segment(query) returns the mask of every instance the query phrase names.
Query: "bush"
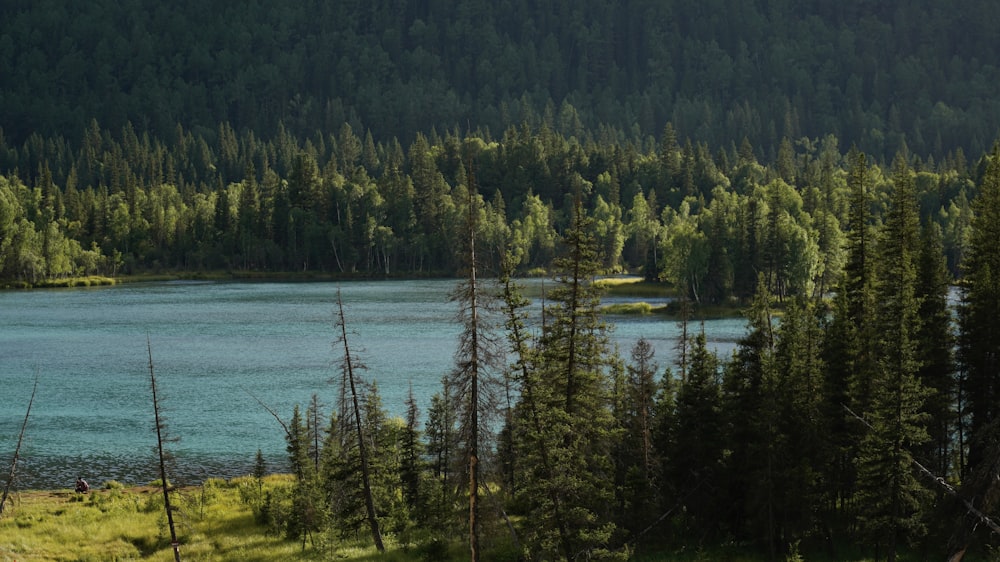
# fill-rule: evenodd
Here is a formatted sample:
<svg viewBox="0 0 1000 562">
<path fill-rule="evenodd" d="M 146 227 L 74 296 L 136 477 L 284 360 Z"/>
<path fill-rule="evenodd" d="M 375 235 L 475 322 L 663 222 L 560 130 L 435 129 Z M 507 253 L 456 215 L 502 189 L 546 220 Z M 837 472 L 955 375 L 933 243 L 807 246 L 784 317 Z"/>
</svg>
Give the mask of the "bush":
<svg viewBox="0 0 1000 562">
<path fill-rule="evenodd" d="M 422 543 L 415 549 L 415 553 L 423 560 L 430 562 L 434 562 L 448 559 L 449 546 L 447 541 L 439 537 L 433 537 Z"/>
</svg>

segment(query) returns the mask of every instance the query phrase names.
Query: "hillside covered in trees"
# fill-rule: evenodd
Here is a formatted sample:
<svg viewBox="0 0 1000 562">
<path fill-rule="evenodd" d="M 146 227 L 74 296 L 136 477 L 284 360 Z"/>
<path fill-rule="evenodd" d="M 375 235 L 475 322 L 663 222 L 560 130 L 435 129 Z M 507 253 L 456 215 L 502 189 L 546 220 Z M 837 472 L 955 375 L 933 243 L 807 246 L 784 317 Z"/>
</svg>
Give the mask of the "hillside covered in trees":
<svg viewBox="0 0 1000 562">
<path fill-rule="evenodd" d="M 0 9 L 0 123 L 10 144 L 19 145 L 34 133 L 78 143 L 92 118 L 113 132 L 131 122 L 138 132 L 170 140 L 177 124 L 212 142 L 220 122 L 267 139 L 276 136 L 280 122 L 297 139 L 338 129 L 345 121 L 360 135 L 369 130 L 381 143 L 397 137 L 405 147 L 417 133 L 481 127 L 497 138 L 509 126 L 551 115 L 567 135 L 608 134 L 633 141 L 661 135 L 664 123 L 673 122 L 681 137 L 723 148 L 748 137 L 760 158 L 774 159 L 783 138 L 834 136 L 888 162 L 905 141 L 914 153 L 937 158 L 959 147 L 974 155 L 987 150 L 1000 126 L 1000 103 L 995 96 L 1000 48 L 991 23 L 1000 19 L 1000 7 L 988 0 L 973 0 L 958 7 L 928 0 L 816 2 L 707 0 L 560 1 L 539 3 L 516 0 L 445 3 L 428 0 L 357 2 L 153 2 L 146 0 L 72 3 L 28 0 L 4 2 Z"/>
</svg>

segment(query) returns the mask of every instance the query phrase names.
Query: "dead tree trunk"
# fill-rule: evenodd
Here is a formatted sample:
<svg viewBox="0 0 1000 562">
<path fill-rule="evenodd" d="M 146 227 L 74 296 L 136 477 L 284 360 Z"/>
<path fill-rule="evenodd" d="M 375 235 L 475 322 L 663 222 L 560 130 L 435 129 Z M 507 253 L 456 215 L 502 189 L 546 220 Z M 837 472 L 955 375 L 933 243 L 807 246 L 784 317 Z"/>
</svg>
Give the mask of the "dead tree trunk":
<svg viewBox="0 0 1000 562">
<path fill-rule="evenodd" d="M 338 317 L 341 330 L 340 338 L 344 348 L 344 375 L 348 380 L 352 401 L 362 475 L 363 491 L 367 515 L 374 543 L 380 553 L 385 552 L 384 546 L 376 513 L 370 481 L 370 474 L 367 453 L 362 426 L 359 402 L 350 349 L 347 342 L 347 334 L 341 296 L 338 289 L 337 301 L 338 309 Z"/>
<path fill-rule="evenodd" d="M 2 515 L 16 472 L 16 466 L 19 459 L 19 453 L 23 440 L 31 409 L 37 388 L 37 375 L 34 382 L 33 388 L 25 416 L 22 425 L 13 457 L 11 463 L 7 481 L 3 493 L 2 497 L 0 497 L 0 515 Z"/>
<path fill-rule="evenodd" d="M 149 361 L 149 370 L 153 404 L 155 427 L 157 438 L 158 461 L 162 491 L 164 499 L 164 505 L 171 537 L 171 545 L 173 550 L 175 562 L 180 562 L 179 545 L 175 528 L 170 501 L 168 481 L 166 473 L 166 468 L 164 443 L 166 431 L 164 420 L 161 415 L 161 410 L 159 401 L 151 351 L 151 345 L 147 335 L 147 346 Z"/>
</svg>

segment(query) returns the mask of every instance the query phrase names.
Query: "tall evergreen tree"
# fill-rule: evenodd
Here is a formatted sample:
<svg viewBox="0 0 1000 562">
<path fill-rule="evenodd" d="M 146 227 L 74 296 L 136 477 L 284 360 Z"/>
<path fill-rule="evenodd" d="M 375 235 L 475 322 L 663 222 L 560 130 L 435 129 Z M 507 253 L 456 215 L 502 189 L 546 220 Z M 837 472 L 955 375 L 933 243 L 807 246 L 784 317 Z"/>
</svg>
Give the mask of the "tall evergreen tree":
<svg viewBox="0 0 1000 562">
<path fill-rule="evenodd" d="M 599 557 L 609 555 L 608 544 L 614 530 L 609 511 L 613 492 L 605 484 L 612 475 L 610 452 L 612 421 L 609 407 L 610 387 L 606 372 L 608 348 L 605 326 L 599 317 L 600 289 L 592 283 L 600 265 L 590 221 L 577 194 L 570 226 L 563 239 L 566 253 L 556 261 L 559 286 L 550 292 L 535 367 L 538 372 L 532 392 L 539 423 L 518 424 L 522 427 L 521 459 L 524 467 L 520 492 L 529 509 L 531 547 L 537 556 L 572 559 L 581 556 Z M 540 453 L 542 449 L 550 461 L 547 467 Z"/>
<path fill-rule="evenodd" d="M 959 412 L 960 429 L 968 421 L 969 432 L 967 466 L 963 466 L 961 496 L 967 505 L 974 505 L 988 514 L 996 509 L 1000 490 L 996 475 L 1000 467 L 1000 418 L 997 411 L 1000 398 L 1000 325 L 996 322 L 1000 315 L 1000 246 L 996 243 L 1000 238 L 1000 142 L 981 163 L 984 168 L 979 185 L 979 193 L 973 204 L 975 212 L 967 255 L 963 263 L 964 279 L 958 316 L 959 322 L 958 355 L 965 377 L 961 384 L 959 406 L 966 409 Z M 970 520 L 965 514 L 968 510 L 960 508 L 963 516 L 959 518 L 949 546 L 955 560 L 961 560 L 979 522 Z"/>
<path fill-rule="evenodd" d="M 736 352 L 726 370 L 723 385 L 723 408 L 727 440 L 727 495 L 730 502 L 728 527 L 733 533 L 766 545 L 774 556 L 776 544 L 774 512 L 778 483 L 776 479 L 777 417 L 777 375 L 774 363 L 775 340 L 770 307 L 771 296 L 764 273 L 759 276 L 757 293 L 748 311 L 747 333 L 740 341 Z"/>
<path fill-rule="evenodd" d="M 419 409 L 413 393 L 412 384 L 411 384 L 405 404 L 406 408 L 405 424 L 400 445 L 401 458 L 400 477 L 402 484 L 404 499 L 411 513 L 419 513 L 423 506 L 423 500 L 421 492 L 421 476 L 423 469 L 423 443 L 421 439 L 421 432 L 418 427 L 419 419 Z"/>
<path fill-rule="evenodd" d="M 916 345 L 920 367 L 918 373 L 919 380 L 928 393 L 923 410 L 928 415 L 928 432 L 930 439 L 918 454 L 919 460 L 938 476 L 947 477 L 953 472 L 952 443 L 956 418 L 955 404 L 957 399 L 954 354 L 955 338 L 951 311 L 948 301 L 950 278 L 944 253 L 940 227 L 934 222 L 928 222 L 922 229 L 916 290 L 916 297 L 919 303 L 918 316 L 920 320 Z"/>
<path fill-rule="evenodd" d="M 725 445 L 718 357 L 707 348 L 705 335 L 703 330 L 693 340 L 690 352 L 688 378 L 682 382 L 676 396 L 676 407 L 666 446 L 667 468 L 666 473 L 676 491 L 677 500 L 683 507 L 683 513 L 680 517 L 683 535 L 703 539 L 718 537 L 722 529 L 719 515 L 727 511 L 720 503 L 725 494 L 720 487 L 724 482 L 724 457 Z"/>
<path fill-rule="evenodd" d="M 621 528 L 634 537 L 656 519 L 654 511 L 658 506 L 657 477 L 659 473 L 658 458 L 654 448 L 656 419 L 656 402 L 658 386 L 655 378 L 659 367 L 654 360 L 655 351 L 647 339 L 641 337 L 632 348 L 630 360 L 621 376 L 616 377 L 614 406 L 616 419 L 622 433 L 614 448 L 614 457 L 616 469 L 616 520 Z"/>
<path fill-rule="evenodd" d="M 962 365 L 966 373 L 964 395 L 968 397 L 968 424 L 972 439 L 969 446 L 968 470 L 972 471 L 986 454 L 986 448 L 993 446 L 990 439 L 984 439 L 984 432 L 1000 414 L 1000 324 L 996 321 L 1000 316 L 1000 246 L 997 242 L 1000 238 L 1000 142 L 986 158 L 985 170 L 979 183 L 979 193 L 973 203 L 974 217 L 968 251 L 963 264 L 964 278 L 959 315 L 959 352 Z"/>
<path fill-rule="evenodd" d="M 824 343 L 823 358 L 827 366 L 824 388 L 824 412 L 828 459 L 822 464 L 825 483 L 823 508 L 825 524 L 836 533 L 853 532 L 857 505 L 853 500 L 856 475 L 855 459 L 863 428 L 846 412 L 845 407 L 860 412 L 868 411 L 871 401 L 871 385 L 876 376 L 875 321 L 876 286 L 874 234 L 871 213 L 871 179 L 865 155 L 853 148 L 848 155 L 848 197 L 847 259 L 842 279 L 832 303 L 833 313 Z"/>
<path fill-rule="evenodd" d="M 922 534 L 927 489 L 918 481 L 913 462 L 913 451 L 927 440 L 926 415 L 923 411 L 925 392 L 917 377 L 920 366 L 916 348 L 919 323 L 916 293 L 916 267 L 919 250 L 919 222 L 912 174 L 903 156 L 899 154 L 894 163 L 892 195 L 880 238 L 877 299 L 879 311 L 878 368 L 870 385 L 871 399 L 864 415 L 867 421 L 867 430 L 861 442 L 857 462 L 858 470 L 859 516 L 863 531 L 879 552 L 884 547 L 887 560 L 894 562 L 901 544 Z"/>
<path fill-rule="evenodd" d="M 458 410 L 460 434 L 464 447 L 463 456 L 466 462 L 468 485 L 468 516 L 470 559 L 474 562 L 480 560 L 480 456 L 487 438 L 488 419 L 495 404 L 495 389 L 497 385 L 496 366 L 498 356 L 496 339 L 492 332 L 486 295 L 477 276 L 476 234 L 478 230 L 481 201 L 472 180 L 469 190 L 464 253 L 468 276 L 459 286 L 454 297 L 460 304 L 459 316 L 464 328 L 459 337 L 459 347 L 455 355 L 456 365 L 450 376 L 450 385 L 459 404 Z"/>
<path fill-rule="evenodd" d="M 453 519 L 452 511 L 457 498 L 456 491 L 458 486 L 453 468 L 457 448 L 456 409 L 450 383 L 450 377 L 444 376 L 442 380 L 442 390 L 432 396 L 425 426 L 426 448 L 430 466 L 433 485 L 431 489 L 429 498 L 433 508 L 430 514 L 435 528 L 446 528 Z"/>
<path fill-rule="evenodd" d="M 822 505 L 821 478 L 823 463 L 827 458 L 823 437 L 825 429 L 822 412 L 824 364 L 821 355 L 824 336 L 824 319 L 827 311 L 815 301 L 799 297 L 788 304 L 778 329 L 774 357 L 777 378 L 775 391 L 777 395 L 777 437 L 775 445 L 775 479 L 782 484 L 776 488 L 774 538 L 781 541 L 781 546 L 786 546 L 808 537 L 818 522 L 817 507 Z"/>
</svg>

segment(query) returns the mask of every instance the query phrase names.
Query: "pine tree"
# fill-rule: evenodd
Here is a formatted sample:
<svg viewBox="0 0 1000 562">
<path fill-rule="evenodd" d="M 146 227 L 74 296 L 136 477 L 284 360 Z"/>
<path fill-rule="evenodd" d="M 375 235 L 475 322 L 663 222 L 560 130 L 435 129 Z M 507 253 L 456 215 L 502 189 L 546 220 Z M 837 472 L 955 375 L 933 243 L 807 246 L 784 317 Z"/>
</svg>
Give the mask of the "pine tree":
<svg viewBox="0 0 1000 562">
<path fill-rule="evenodd" d="M 534 368 L 539 374 L 530 376 L 532 402 L 521 413 L 537 416 L 537 423 L 529 418 L 519 423 L 521 459 L 524 467 L 519 488 L 520 496 L 528 505 L 529 541 L 536 556 L 572 559 L 582 556 L 599 557 L 609 555 L 608 544 L 614 530 L 609 511 L 613 492 L 604 484 L 613 476 L 610 454 L 613 421 L 609 411 L 610 387 L 606 372 L 608 347 L 605 327 L 598 315 L 600 290 L 592 283 L 600 264 L 589 218 L 585 216 L 578 196 L 575 202 L 571 225 L 563 238 L 566 254 L 556 261 L 559 286 L 551 291 Z"/>
<path fill-rule="evenodd" d="M 737 350 L 726 370 L 723 385 L 723 407 L 727 439 L 727 477 L 729 509 L 728 528 L 739 536 L 762 542 L 774 555 L 776 543 L 774 512 L 778 483 L 776 479 L 777 415 L 777 375 L 774 365 L 775 340 L 770 307 L 771 296 L 763 272 L 759 277 L 756 295 L 748 312 L 747 334 L 740 340 Z"/>
<path fill-rule="evenodd" d="M 851 407 L 866 412 L 870 401 L 870 386 L 875 370 L 875 351 L 872 345 L 876 341 L 875 332 L 876 289 L 877 279 L 875 271 L 875 232 L 871 224 L 870 202 L 872 197 L 867 160 L 863 153 L 853 150 L 848 155 L 850 166 L 848 174 L 848 188 L 850 193 L 847 241 L 848 245 L 848 260 L 845 265 L 842 291 L 846 297 L 848 320 L 855 339 L 851 353 L 854 357 L 852 373 L 849 377 Z"/>
<path fill-rule="evenodd" d="M 917 334 L 917 351 L 920 364 L 918 379 L 928 392 L 924 410 L 928 417 L 929 442 L 919 451 L 920 461 L 939 476 L 946 477 L 953 472 L 952 441 L 956 418 L 955 404 L 956 392 L 954 350 L 955 340 L 948 298 L 950 280 L 945 259 L 940 227 L 935 222 L 928 222 L 922 230 L 916 292 L 916 297 L 920 304 L 918 314 L 920 322 Z"/>
<path fill-rule="evenodd" d="M 400 445 L 401 459 L 400 476 L 405 501 L 411 514 L 418 514 L 423 506 L 423 500 L 421 492 L 421 476 L 423 469 L 423 444 L 421 440 L 421 433 L 418 427 L 419 419 L 419 409 L 413 394 L 412 383 L 405 403 L 406 407 L 405 425 Z"/>
<path fill-rule="evenodd" d="M 487 439 L 485 432 L 488 427 L 487 421 L 495 404 L 495 389 L 498 383 L 495 366 L 498 358 L 497 343 L 491 328 L 488 299 L 477 277 L 476 236 L 478 226 L 480 200 L 473 181 L 469 191 L 465 257 L 468 276 L 456 291 L 455 298 L 460 304 L 460 319 L 464 328 L 459 337 L 459 348 L 455 355 L 456 365 L 450 376 L 450 384 L 458 404 L 458 420 L 466 468 L 465 476 L 468 480 L 468 516 L 470 559 L 474 562 L 480 560 L 480 457 Z"/>
<path fill-rule="evenodd" d="M 614 454 L 616 469 L 616 519 L 620 527 L 633 537 L 654 520 L 659 501 L 656 480 L 659 472 L 658 459 L 654 446 L 657 384 L 655 378 L 659 367 L 654 361 L 655 351 L 647 339 L 641 337 L 631 349 L 631 361 L 625 366 L 622 376 L 616 376 L 615 417 L 622 432 L 622 436 L 615 445 Z M 620 368 L 612 372 L 621 372 Z"/>
<path fill-rule="evenodd" d="M 986 159 L 986 167 L 979 186 L 979 194 L 973 202 L 974 216 L 968 252 L 963 263 L 964 277 L 959 315 L 959 354 L 966 376 L 963 394 L 968 397 L 968 425 L 971 436 L 967 471 L 974 471 L 979 463 L 986 455 L 986 448 L 992 446 L 989 439 L 984 439 L 984 432 L 1000 414 L 1000 324 L 996 321 L 1000 316 L 1000 194 L 1000 142 Z"/>
<path fill-rule="evenodd" d="M 821 472 L 826 455 L 823 438 L 824 430 L 822 410 L 824 365 L 821 355 L 823 345 L 825 308 L 800 296 L 787 305 L 778 330 L 774 356 L 777 400 L 777 441 L 775 445 L 775 479 L 782 484 L 777 487 L 775 501 L 775 537 L 780 537 L 784 546 L 806 538 L 818 522 L 816 511 L 821 502 Z"/>
<path fill-rule="evenodd" d="M 309 430 L 298 405 L 294 405 L 292 418 L 287 425 L 286 446 L 291 470 L 296 478 L 292 493 L 292 502 L 291 509 L 285 522 L 285 534 L 288 539 L 301 539 L 301 547 L 305 549 L 307 539 L 320 528 L 322 516 L 320 512 L 322 508 L 318 497 L 317 472 L 309 455 L 310 441 Z"/>
<path fill-rule="evenodd" d="M 432 523 L 432 528 L 446 528 L 453 519 L 452 509 L 457 497 L 457 483 L 453 468 L 457 448 L 456 413 L 449 377 L 445 376 L 442 380 L 442 390 L 432 396 L 425 427 L 426 441 L 426 452 L 429 459 L 432 486 L 429 492 L 429 502 L 432 507 L 429 519 Z"/>
<path fill-rule="evenodd" d="M 827 459 L 822 464 L 824 485 L 822 508 L 826 525 L 837 532 L 852 532 L 856 506 L 853 500 L 856 476 L 855 458 L 863 429 L 846 411 L 845 407 L 860 412 L 868 411 L 871 401 L 871 383 L 876 378 L 875 322 L 876 282 L 873 231 L 871 224 L 869 172 L 865 155 L 853 148 L 847 157 L 849 162 L 848 181 L 849 199 L 847 239 L 847 258 L 842 279 L 832 303 L 832 317 L 824 340 L 823 359 L 827 366 L 824 387 L 824 418 Z"/>
<path fill-rule="evenodd" d="M 980 165 L 985 167 L 979 183 L 979 193 L 973 204 L 975 212 L 968 250 L 963 266 L 964 276 L 958 318 L 959 322 L 958 355 L 965 377 L 960 387 L 959 406 L 966 409 L 959 411 L 960 439 L 964 434 L 961 430 L 967 417 L 969 430 L 967 464 L 962 471 L 963 484 L 960 491 L 963 501 L 978 507 L 982 512 L 989 513 L 996 509 L 1000 487 L 996 478 L 1000 465 L 1000 416 L 997 411 L 1000 392 L 1000 329 L 996 320 L 1000 317 L 1000 246 L 996 243 L 1000 238 L 1000 142 Z M 963 516 L 959 518 L 949 546 L 955 555 L 954 560 L 961 559 L 979 522 L 971 522 L 965 517 L 966 509 L 959 508 Z"/>
<path fill-rule="evenodd" d="M 669 430 L 669 440 L 666 453 L 667 463 L 666 474 L 676 492 L 677 502 L 683 506 L 683 514 L 680 518 L 684 535 L 703 538 L 718 536 L 721 530 L 720 515 L 728 511 L 720 502 L 725 493 L 719 488 L 724 478 L 724 452 L 725 446 L 718 358 L 707 347 L 703 330 L 692 341 L 688 377 L 681 385 L 677 393 L 673 423 Z"/>
<path fill-rule="evenodd" d="M 863 531 L 879 552 L 884 547 L 888 561 L 893 562 L 902 543 L 919 536 L 924 530 L 923 520 L 927 491 L 918 480 L 913 464 L 913 450 L 927 441 L 926 414 L 922 412 L 925 392 L 918 379 L 919 363 L 916 346 L 919 323 L 916 293 L 916 265 L 919 248 L 919 223 L 911 171 L 902 156 L 897 156 L 894 165 L 892 196 L 880 237 L 877 300 L 879 309 L 878 370 L 870 385 L 871 399 L 865 415 L 867 426 L 856 462 L 858 469 L 859 520 Z"/>
</svg>

